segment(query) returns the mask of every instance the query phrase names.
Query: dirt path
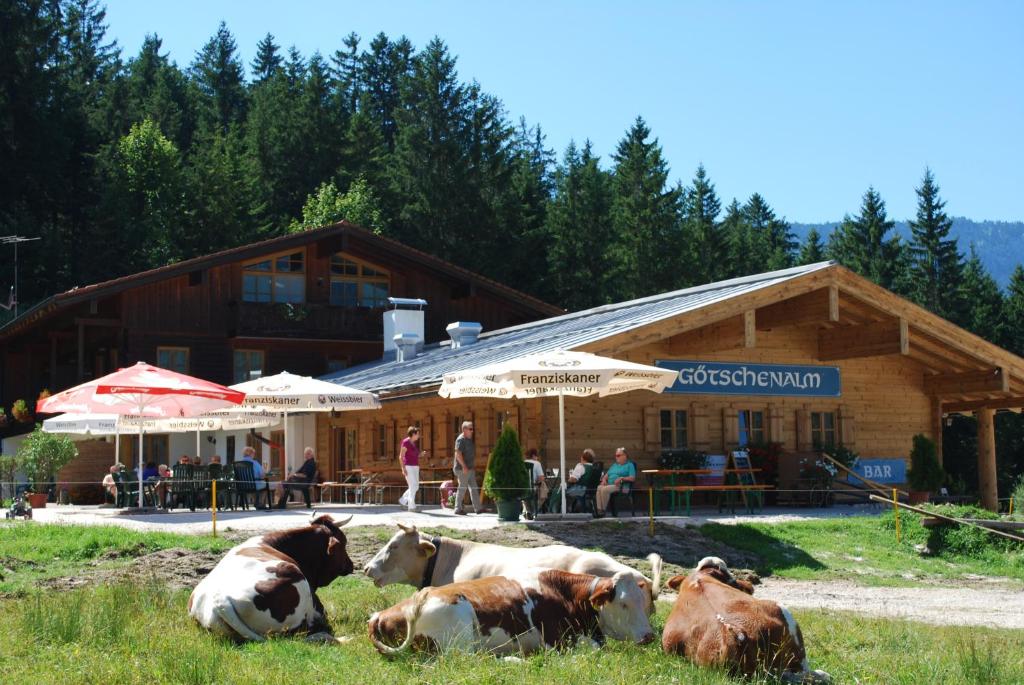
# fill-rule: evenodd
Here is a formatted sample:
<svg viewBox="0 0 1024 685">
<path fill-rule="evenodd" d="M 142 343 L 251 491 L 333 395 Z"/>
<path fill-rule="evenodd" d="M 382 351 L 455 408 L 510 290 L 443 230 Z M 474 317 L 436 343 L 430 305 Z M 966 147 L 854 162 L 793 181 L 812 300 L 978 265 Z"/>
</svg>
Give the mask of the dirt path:
<svg viewBox="0 0 1024 685">
<path fill-rule="evenodd" d="M 820 581 L 800 581 L 764 578 L 755 591 L 756 597 L 774 600 L 790 608 L 852 611 L 869 615 L 918 621 L 940 625 L 973 625 L 1005 628 L 1024 629 L 1024 591 L 992 582 L 991 587 L 965 587 L 952 585 L 945 587 L 868 587 L 840 580 Z"/>
</svg>

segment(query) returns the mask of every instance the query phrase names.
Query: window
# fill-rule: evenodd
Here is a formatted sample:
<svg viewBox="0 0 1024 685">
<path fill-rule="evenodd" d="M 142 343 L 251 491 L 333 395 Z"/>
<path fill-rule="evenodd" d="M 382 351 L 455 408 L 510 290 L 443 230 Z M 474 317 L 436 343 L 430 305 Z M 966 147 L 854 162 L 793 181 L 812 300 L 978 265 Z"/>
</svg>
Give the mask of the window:
<svg viewBox="0 0 1024 685">
<path fill-rule="evenodd" d="M 157 347 L 157 359 L 156 366 L 183 374 L 189 374 L 189 348 L 177 347 Z"/>
<path fill-rule="evenodd" d="M 389 272 L 342 253 L 332 255 L 331 266 L 330 305 L 353 307 L 386 307 L 389 294 Z"/>
<path fill-rule="evenodd" d="M 683 410 L 660 410 L 661 449 L 682 449 L 687 447 L 687 412 Z"/>
<path fill-rule="evenodd" d="M 742 410 L 738 411 L 738 424 L 739 446 L 743 447 L 749 444 L 756 444 L 765 442 L 764 423 L 764 411 Z"/>
<path fill-rule="evenodd" d="M 234 383 L 238 383 L 254 379 L 259 378 L 263 375 L 264 362 L 264 352 L 259 350 L 234 350 L 233 373 Z"/>
<path fill-rule="evenodd" d="M 304 252 L 298 251 L 273 256 L 243 265 L 242 299 L 247 302 L 274 303 L 303 303 L 305 299 L 305 283 Z"/>
<path fill-rule="evenodd" d="M 831 412 L 811 412 L 810 416 L 811 422 L 811 431 L 812 443 L 815 450 L 828 449 L 833 448 L 836 443 L 836 426 L 835 413 Z"/>
</svg>

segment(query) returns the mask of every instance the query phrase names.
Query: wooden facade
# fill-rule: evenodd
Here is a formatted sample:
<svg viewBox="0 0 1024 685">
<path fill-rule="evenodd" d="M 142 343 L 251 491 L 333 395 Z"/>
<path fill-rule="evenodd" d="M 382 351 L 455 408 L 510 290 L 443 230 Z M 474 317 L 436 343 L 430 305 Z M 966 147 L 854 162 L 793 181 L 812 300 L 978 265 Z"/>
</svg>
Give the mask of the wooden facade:
<svg viewBox="0 0 1024 685">
<path fill-rule="evenodd" d="M 426 299 L 425 342 L 445 339 L 445 325 L 456 320 L 480 321 L 487 329 L 510 326 L 561 313 L 559 309 L 449 263 L 348 224 L 341 224 L 277 238 L 55 295 L 0 329 L 0 406 L 9 407 L 21 397 L 31 406 L 44 388 L 54 392 L 142 360 L 228 385 L 243 379 L 238 376 L 258 369 L 264 376 L 282 371 L 315 376 L 381 357 L 385 296 Z M 287 301 L 255 301 L 280 299 L 276 293 L 249 291 L 260 277 L 278 269 L 278 258 L 287 269 L 291 258 L 302 270 L 258 283 L 289 287 Z M 351 280 L 354 294 L 362 280 L 377 286 L 349 301 L 341 287 Z M 347 264 L 360 265 L 356 276 L 342 276 Z M 5 429 L 8 435 L 28 428 L 12 424 Z"/>
<path fill-rule="evenodd" d="M 737 448 L 741 429 L 753 412 L 759 412 L 758 438 L 779 443 L 790 455 L 809 454 L 823 436 L 866 457 L 908 459 L 914 434 L 923 433 L 941 446 L 942 415 L 951 411 L 977 411 L 983 436 L 991 432 L 992 408 L 1024 405 L 1024 361 L 834 264 L 796 278 L 623 331 L 618 331 L 575 348 L 650 365 L 661 359 L 837 366 L 842 380 L 840 397 L 742 396 L 635 392 L 608 398 L 566 398 L 567 463 L 575 463 L 582 448 L 592 448 L 607 465 L 617 447 L 624 446 L 641 468 L 653 468 L 665 444 L 665 416 L 685 422 L 684 426 L 668 426 L 686 441 L 683 447 L 715 453 Z M 537 447 L 547 468 L 558 466 L 559 437 L 556 399 L 509 400 L 445 400 L 421 388 L 405 397 L 400 390 L 385 396 L 383 411 L 318 417 L 317 446 L 324 472 L 357 467 L 397 473 L 396 449 L 407 427 L 418 423 L 422 429 L 421 445 L 432 452 L 426 467 L 442 470 L 450 466 L 458 421 L 471 418 L 476 425 L 478 462 L 484 462 L 503 420 L 514 422 L 524 447 Z M 994 449 L 981 439 L 982 504 L 992 509 L 996 504 Z"/>
</svg>

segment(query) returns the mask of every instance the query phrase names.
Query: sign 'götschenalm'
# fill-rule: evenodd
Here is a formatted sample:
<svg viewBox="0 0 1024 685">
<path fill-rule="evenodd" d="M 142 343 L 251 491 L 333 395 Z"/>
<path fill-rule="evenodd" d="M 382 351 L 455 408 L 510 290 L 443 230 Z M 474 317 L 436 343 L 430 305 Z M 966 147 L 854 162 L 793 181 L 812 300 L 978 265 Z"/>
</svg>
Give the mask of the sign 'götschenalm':
<svg viewBox="0 0 1024 685">
<path fill-rule="evenodd" d="M 841 395 L 840 371 L 838 367 L 822 366 L 761 364 L 734 362 L 713 362 L 678 360 L 656 360 L 656 366 L 677 371 L 676 381 L 666 392 L 673 393 L 834 397 Z"/>
</svg>

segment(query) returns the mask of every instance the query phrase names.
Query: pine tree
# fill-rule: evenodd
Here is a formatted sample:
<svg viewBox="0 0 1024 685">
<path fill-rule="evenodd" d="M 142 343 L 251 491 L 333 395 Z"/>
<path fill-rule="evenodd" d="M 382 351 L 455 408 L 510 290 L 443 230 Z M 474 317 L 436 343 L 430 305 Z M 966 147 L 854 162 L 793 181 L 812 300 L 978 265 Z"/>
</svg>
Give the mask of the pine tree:
<svg viewBox="0 0 1024 685">
<path fill-rule="evenodd" d="M 619 144 L 614 155 L 612 222 L 615 230 L 614 252 L 616 259 L 616 298 L 627 299 L 672 290 L 680 281 L 679 256 L 684 247 L 680 231 L 679 205 L 681 193 L 679 189 L 667 187 L 668 167 L 657 139 L 650 139 L 651 132 L 642 118 L 638 117 Z"/>
<path fill-rule="evenodd" d="M 413 60 L 413 48 L 408 39 L 403 37 L 395 41 L 389 40 L 385 34 L 379 33 L 370 43 L 369 50 L 360 56 L 358 67 L 358 82 L 361 89 L 360 95 L 365 94 L 366 111 L 379 126 L 381 134 L 389 151 L 394 151 L 398 132 L 398 112 L 402 105 L 401 83 L 412 74 Z"/>
<path fill-rule="evenodd" d="M 687 275 L 688 284 L 708 283 L 722 279 L 729 271 L 729 247 L 723 227 L 718 222 L 718 216 L 721 211 L 721 203 L 703 165 L 699 164 L 691 186 L 684 190 L 682 204 L 684 241 L 689 248 L 683 272 Z"/>
<path fill-rule="evenodd" d="M 547 215 L 546 229 L 549 235 L 550 246 L 546 268 L 550 300 L 574 311 L 610 302 L 612 298 L 609 289 L 612 262 L 610 252 L 613 231 L 611 219 L 612 191 L 610 174 L 600 168 L 599 159 L 593 153 L 590 141 L 586 141 L 581 152 L 571 142 L 554 174 L 555 193 Z"/>
<path fill-rule="evenodd" d="M 279 47 L 275 42 L 274 36 L 268 32 L 258 43 L 256 55 L 251 65 L 253 82 L 257 84 L 273 76 L 281 68 L 283 61 L 279 53 Z"/>
<path fill-rule="evenodd" d="M 743 209 L 735 197 L 726 208 L 725 213 L 720 225 L 728 247 L 727 272 L 723 274 L 723 278 L 733 278 L 765 270 L 755 268 L 756 261 L 751 259 L 751 255 L 755 252 L 754 236 L 751 228 L 744 217 Z"/>
<path fill-rule="evenodd" d="M 747 240 L 750 249 L 749 262 L 756 270 L 764 269 L 771 270 L 787 268 L 792 265 L 794 252 L 797 244 L 788 224 L 784 219 L 779 219 L 761 195 L 755 192 L 742 208 L 742 213 L 750 234 Z"/>
<path fill-rule="evenodd" d="M 155 34 L 146 36 L 138 55 L 128 61 L 126 77 L 118 82 L 110 104 L 111 138 L 117 139 L 127 134 L 133 124 L 149 118 L 157 123 L 162 132 L 186 155 L 190 149 L 195 131 L 197 115 L 194 94 L 184 74 L 171 62 L 166 54 L 161 54 L 162 40 Z"/>
<path fill-rule="evenodd" d="M 247 96 L 244 80 L 244 69 L 238 54 L 236 42 L 225 23 L 221 22 L 216 33 L 197 54 L 190 70 L 191 78 L 198 88 L 201 98 L 200 123 L 205 132 L 226 134 L 232 125 L 240 125 L 245 119 L 247 107 Z"/>
<path fill-rule="evenodd" d="M 825 249 L 818 231 L 812 227 L 809 231 L 801 248 L 798 260 L 799 265 L 805 265 L 820 262 L 825 259 Z"/>
<path fill-rule="evenodd" d="M 883 199 L 873 187 L 869 187 L 863 197 L 860 213 L 855 217 L 846 216 L 841 224 L 830 237 L 828 250 L 830 257 L 884 287 L 892 288 L 894 279 L 894 266 L 900 253 L 900 242 L 898 236 L 886 237 L 896 224 L 888 218 Z"/>
<path fill-rule="evenodd" d="M 964 266 L 963 277 L 959 286 L 960 299 L 969 305 L 964 309 L 960 320 L 953 322 L 998 345 L 1004 345 L 1004 298 L 996 282 L 983 265 L 972 242 L 969 252 L 969 256 Z"/>
<path fill-rule="evenodd" d="M 913 298 L 921 305 L 947 319 L 956 320 L 961 318 L 962 303 L 958 291 L 963 272 L 962 258 L 955 238 L 949 239 L 952 222 L 944 211 L 945 202 L 939 198 L 939 188 L 930 169 L 926 169 L 920 188 L 916 189 L 918 200 L 916 220 L 910 222 L 912 237 L 910 248 L 914 281 Z"/>
<path fill-rule="evenodd" d="M 1004 341 L 1008 349 L 1018 355 L 1024 354 L 1024 268 L 1018 263 L 1011 277 L 1006 294 L 1004 308 Z"/>
</svg>

